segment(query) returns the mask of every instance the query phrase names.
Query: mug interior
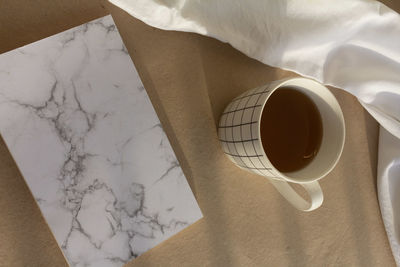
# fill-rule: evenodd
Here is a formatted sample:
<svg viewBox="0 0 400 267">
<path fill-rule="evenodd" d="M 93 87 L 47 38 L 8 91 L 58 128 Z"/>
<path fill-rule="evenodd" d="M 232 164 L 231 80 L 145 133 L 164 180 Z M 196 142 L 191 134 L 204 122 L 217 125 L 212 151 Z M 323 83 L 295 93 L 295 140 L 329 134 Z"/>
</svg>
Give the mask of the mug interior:
<svg viewBox="0 0 400 267">
<path fill-rule="evenodd" d="M 339 159 L 344 146 L 345 134 L 345 127 L 343 115 L 340 107 L 336 99 L 328 89 L 322 85 L 312 80 L 301 78 L 289 80 L 279 85 L 275 90 L 279 90 L 279 88 L 290 86 L 291 89 L 299 91 L 308 96 L 315 104 L 321 116 L 322 124 L 322 138 L 320 147 L 314 158 L 304 168 L 291 172 L 281 172 L 275 168 L 275 170 L 283 176 L 287 180 L 299 183 L 304 183 L 314 181 L 324 177 L 334 168 Z M 269 156 L 265 153 L 267 157 Z"/>
</svg>

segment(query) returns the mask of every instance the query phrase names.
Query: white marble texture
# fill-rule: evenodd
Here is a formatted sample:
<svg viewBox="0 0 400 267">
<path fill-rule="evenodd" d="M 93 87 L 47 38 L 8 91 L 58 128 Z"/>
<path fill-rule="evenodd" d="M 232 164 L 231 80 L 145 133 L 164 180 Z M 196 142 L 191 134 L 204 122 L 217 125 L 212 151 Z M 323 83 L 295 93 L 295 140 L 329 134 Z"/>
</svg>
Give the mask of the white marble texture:
<svg viewBox="0 0 400 267">
<path fill-rule="evenodd" d="M 107 16 L 7 53 L 0 55 L 0 131 L 67 260 L 71 266 L 120 266 L 203 217 L 150 101 L 111 17 Z"/>
</svg>

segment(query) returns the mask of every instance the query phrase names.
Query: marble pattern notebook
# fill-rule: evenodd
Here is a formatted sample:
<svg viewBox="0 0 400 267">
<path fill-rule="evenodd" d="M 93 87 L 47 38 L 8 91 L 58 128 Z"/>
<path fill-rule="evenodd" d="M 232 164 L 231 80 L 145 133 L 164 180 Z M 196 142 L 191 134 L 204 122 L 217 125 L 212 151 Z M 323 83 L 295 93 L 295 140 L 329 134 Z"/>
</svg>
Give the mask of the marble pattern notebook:
<svg viewBox="0 0 400 267">
<path fill-rule="evenodd" d="M 127 51 L 111 17 L 107 16 L 1 55 L 0 56 L 0 132 L 26 181 L 63 253 L 71 266 L 120 266 L 148 250 L 203 217 L 200 210 Z"/>
</svg>

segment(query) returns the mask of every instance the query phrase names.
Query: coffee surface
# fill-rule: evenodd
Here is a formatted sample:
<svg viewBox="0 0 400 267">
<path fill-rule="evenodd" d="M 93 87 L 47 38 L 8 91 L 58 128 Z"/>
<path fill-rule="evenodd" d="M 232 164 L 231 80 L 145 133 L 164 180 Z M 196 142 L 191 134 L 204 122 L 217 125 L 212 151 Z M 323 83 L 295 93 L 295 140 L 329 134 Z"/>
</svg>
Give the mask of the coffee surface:
<svg viewBox="0 0 400 267">
<path fill-rule="evenodd" d="M 303 168 L 310 163 L 317 153 L 320 147 L 323 133 L 321 116 L 314 102 L 305 94 L 293 88 L 287 87 L 283 87 L 276 90 L 269 98 L 263 110 L 260 127 L 262 144 L 267 156 L 276 169 L 282 172 L 292 172 Z"/>
</svg>

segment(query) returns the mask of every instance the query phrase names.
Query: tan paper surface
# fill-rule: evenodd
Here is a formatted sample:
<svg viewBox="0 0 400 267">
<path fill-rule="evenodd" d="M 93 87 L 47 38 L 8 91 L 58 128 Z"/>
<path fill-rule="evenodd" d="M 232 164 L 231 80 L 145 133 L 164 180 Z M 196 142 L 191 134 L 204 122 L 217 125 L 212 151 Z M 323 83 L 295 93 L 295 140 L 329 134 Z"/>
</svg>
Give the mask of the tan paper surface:
<svg viewBox="0 0 400 267">
<path fill-rule="evenodd" d="M 0 3 L 0 52 L 6 51 L 104 15 L 107 9 L 111 12 L 176 153 L 204 215 L 203 219 L 131 262 L 127 266 L 329 266 L 395 266 L 381 218 L 376 193 L 376 160 L 378 128 L 376 122 L 363 110 L 354 97 L 338 89 L 332 89 L 343 109 L 347 128 L 347 138 L 342 158 L 333 172 L 321 181 L 325 196 L 325 202 L 321 208 L 311 213 L 303 213 L 292 208 L 264 178 L 247 173 L 237 168 L 224 156 L 217 140 L 216 123 L 224 107 L 233 97 L 246 90 L 272 80 L 296 75 L 266 66 L 241 54 L 228 45 L 209 38 L 189 33 L 163 31 L 149 27 L 108 3 L 92 1 L 38 1 L 34 4 L 29 1 L 7 1 Z M 62 266 L 66 264 L 58 247 L 3 142 L 0 142 L 0 266 Z M 400 9 L 399 3 L 391 8 Z"/>
</svg>

